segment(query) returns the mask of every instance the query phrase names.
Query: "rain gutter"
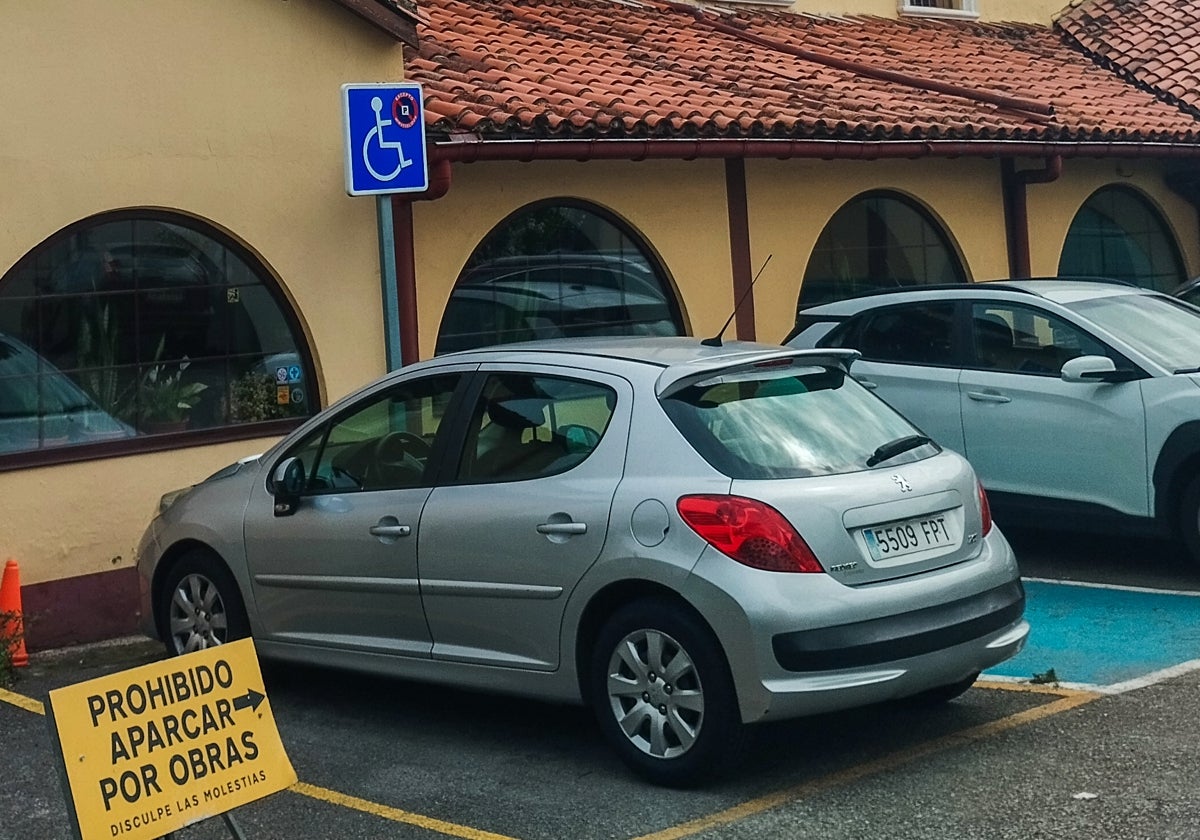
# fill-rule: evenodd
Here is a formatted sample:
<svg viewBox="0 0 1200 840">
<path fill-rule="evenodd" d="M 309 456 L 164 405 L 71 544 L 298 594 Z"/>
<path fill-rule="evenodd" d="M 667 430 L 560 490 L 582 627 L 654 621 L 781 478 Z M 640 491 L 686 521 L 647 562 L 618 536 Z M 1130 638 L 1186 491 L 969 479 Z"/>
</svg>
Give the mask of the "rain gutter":
<svg viewBox="0 0 1200 840">
<path fill-rule="evenodd" d="M 1013 158 L 1006 158 L 1001 161 L 1001 176 L 1010 276 L 1017 278 L 1027 278 L 1031 276 L 1031 267 L 1027 199 L 1027 185 L 1055 182 L 1061 176 L 1063 168 L 1063 157 L 1055 155 L 1046 158 L 1043 169 L 1017 170 Z"/>
</svg>

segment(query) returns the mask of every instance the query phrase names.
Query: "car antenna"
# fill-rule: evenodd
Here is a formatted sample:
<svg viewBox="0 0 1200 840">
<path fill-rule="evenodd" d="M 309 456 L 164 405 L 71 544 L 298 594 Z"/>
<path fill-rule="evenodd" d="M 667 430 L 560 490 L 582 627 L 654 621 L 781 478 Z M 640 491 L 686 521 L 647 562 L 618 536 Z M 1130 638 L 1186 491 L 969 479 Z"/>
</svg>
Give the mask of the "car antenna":
<svg viewBox="0 0 1200 840">
<path fill-rule="evenodd" d="M 752 290 L 754 285 L 774 254 L 769 254 L 762 264 L 752 280 L 750 285 L 742 294 L 735 304 L 733 311 L 721 329 L 715 336 L 704 339 L 700 342 L 703 346 L 715 347 L 719 347 L 723 346 L 722 336 L 734 319 L 742 304 L 745 300 Z"/>
</svg>

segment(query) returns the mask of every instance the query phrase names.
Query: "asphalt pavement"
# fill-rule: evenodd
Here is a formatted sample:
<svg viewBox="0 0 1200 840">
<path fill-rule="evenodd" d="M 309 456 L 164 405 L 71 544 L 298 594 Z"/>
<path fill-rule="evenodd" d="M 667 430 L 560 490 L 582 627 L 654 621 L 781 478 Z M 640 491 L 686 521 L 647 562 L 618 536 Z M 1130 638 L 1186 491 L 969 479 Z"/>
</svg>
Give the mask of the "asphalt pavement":
<svg viewBox="0 0 1200 840">
<path fill-rule="evenodd" d="M 855 838 L 1120 840 L 1200 837 L 1200 670 L 1200 642 L 1193 630 L 1200 575 L 1160 546 L 1132 541 L 1083 541 L 1061 535 L 1011 534 L 1030 591 L 1031 659 L 1008 674 L 991 674 L 959 700 L 936 710 L 891 705 L 760 727 L 748 761 L 731 779 L 698 791 L 651 788 L 631 777 L 607 749 L 585 710 L 314 669 L 267 665 L 263 671 L 276 722 L 301 784 L 238 809 L 234 816 L 245 838 L 545 838 Z M 55 840 L 71 836 L 43 705 L 48 690 L 159 659 L 157 644 L 134 641 L 35 655 L 14 688 L 0 695 L 0 840 Z M 231 837 L 222 821 L 212 820 L 181 830 L 179 840 Z M 1066 673 L 1062 681 L 1032 682 L 1050 668 Z"/>
</svg>

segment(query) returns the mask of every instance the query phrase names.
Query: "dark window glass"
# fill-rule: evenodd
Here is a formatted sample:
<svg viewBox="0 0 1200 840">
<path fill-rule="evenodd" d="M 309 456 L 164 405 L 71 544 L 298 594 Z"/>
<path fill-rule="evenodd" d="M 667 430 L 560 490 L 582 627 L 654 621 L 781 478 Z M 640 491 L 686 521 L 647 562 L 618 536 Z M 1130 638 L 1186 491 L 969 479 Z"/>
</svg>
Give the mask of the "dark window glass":
<svg viewBox="0 0 1200 840">
<path fill-rule="evenodd" d="M 1177 243 L 1158 212 L 1140 194 L 1122 187 L 1105 187 L 1093 194 L 1080 209 L 1073 220 L 1064 243 L 1058 270 L 1059 275 L 1115 278 L 1160 291 L 1171 291 L 1183 282 L 1185 277 Z"/>
<path fill-rule="evenodd" d="M 567 336 L 624 335 L 682 335 L 682 320 L 665 278 L 645 247 L 615 221 L 597 210 L 571 204 L 548 203 L 527 207 L 505 220 L 480 243 L 460 274 L 444 314 L 435 352 L 439 353 L 518 341 Z"/>
<path fill-rule="evenodd" d="M 968 278 L 945 232 L 919 205 L 903 197 L 887 193 L 868 193 L 853 199 L 837 211 L 820 235 L 809 260 L 800 293 L 799 304 L 801 308 L 850 297 L 877 289 L 929 284 L 964 283 Z"/>
<path fill-rule="evenodd" d="M 294 321 L 266 272 L 246 252 L 214 229 L 189 219 L 168 215 L 121 212 L 73 224 L 28 254 L 0 279 L 0 452 L 25 452 L 187 430 L 203 430 L 310 415 L 315 405 L 312 366 Z"/>
<path fill-rule="evenodd" d="M 976 367 L 1004 372 L 1059 376 L 1064 362 L 1081 355 L 1110 355 L 1104 345 L 1057 317 L 1033 308 L 999 303 L 975 303 L 972 307 L 972 341 Z"/>
<path fill-rule="evenodd" d="M 456 375 L 444 375 L 402 384 L 343 414 L 336 421 L 313 432 L 291 450 L 291 455 L 299 458 L 308 476 L 308 491 L 314 493 L 396 489 L 420 486 L 428 480 L 432 447 L 460 377 Z"/>
<path fill-rule="evenodd" d="M 458 474 L 460 480 L 475 482 L 512 481 L 548 476 L 567 471 L 585 460 L 600 442 L 612 416 L 616 401 L 616 393 L 608 386 L 576 380 L 520 374 L 497 374 L 489 377 L 474 411 Z"/>
<path fill-rule="evenodd" d="M 870 469 L 873 452 L 887 443 L 918 434 L 909 423 L 838 368 L 805 366 L 800 359 L 790 367 L 743 374 L 718 374 L 710 381 L 701 381 L 663 400 L 664 410 L 695 450 L 719 471 L 735 479 L 771 479 L 847 473 Z M 927 458 L 939 451 L 935 444 L 925 442 L 887 460 L 890 466 Z"/>
<path fill-rule="evenodd" d="M 954 318 L 954 304 L 950 302 L 935 302 L 894 307 L 869 312 L 848 323 L 831 336 L 826 346 L 855 348 L 860 351 L 865 359 L 886 362 L 945 366 L 954 363 L 952 342 Z"/>
</svg>

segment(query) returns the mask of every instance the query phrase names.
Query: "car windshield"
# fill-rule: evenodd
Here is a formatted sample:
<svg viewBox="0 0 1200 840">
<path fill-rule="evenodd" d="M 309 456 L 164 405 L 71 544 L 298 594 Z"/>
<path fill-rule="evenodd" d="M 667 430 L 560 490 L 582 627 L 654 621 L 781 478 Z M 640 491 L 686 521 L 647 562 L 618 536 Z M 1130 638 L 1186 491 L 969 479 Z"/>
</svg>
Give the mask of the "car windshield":
<svg viewBox="0 0 1200 840">
<path fill-rule="evenodd" d="M 787 478 L 861 471 L 885 460 L 887 466 L 923 459 L 940 450 L 922 437 L 921 442 L 897 445 L 897 441 L 920 435 L 911 424 L 839 368 L 810 366 L 720 374 L 684 389 L 662 400 L 665 411 L 688 441 L 713 467 L 734 479 Z"/>
<path fill-rule="evenodd" d="M 1200 311 L 1170 298 L 1156 295 L 1116 295 L 1077 301 L 1066 306 L 1138 350 L 1161 366 L 1174 371 L 1193 370 L 1200 369 Z"/>
</svg>

